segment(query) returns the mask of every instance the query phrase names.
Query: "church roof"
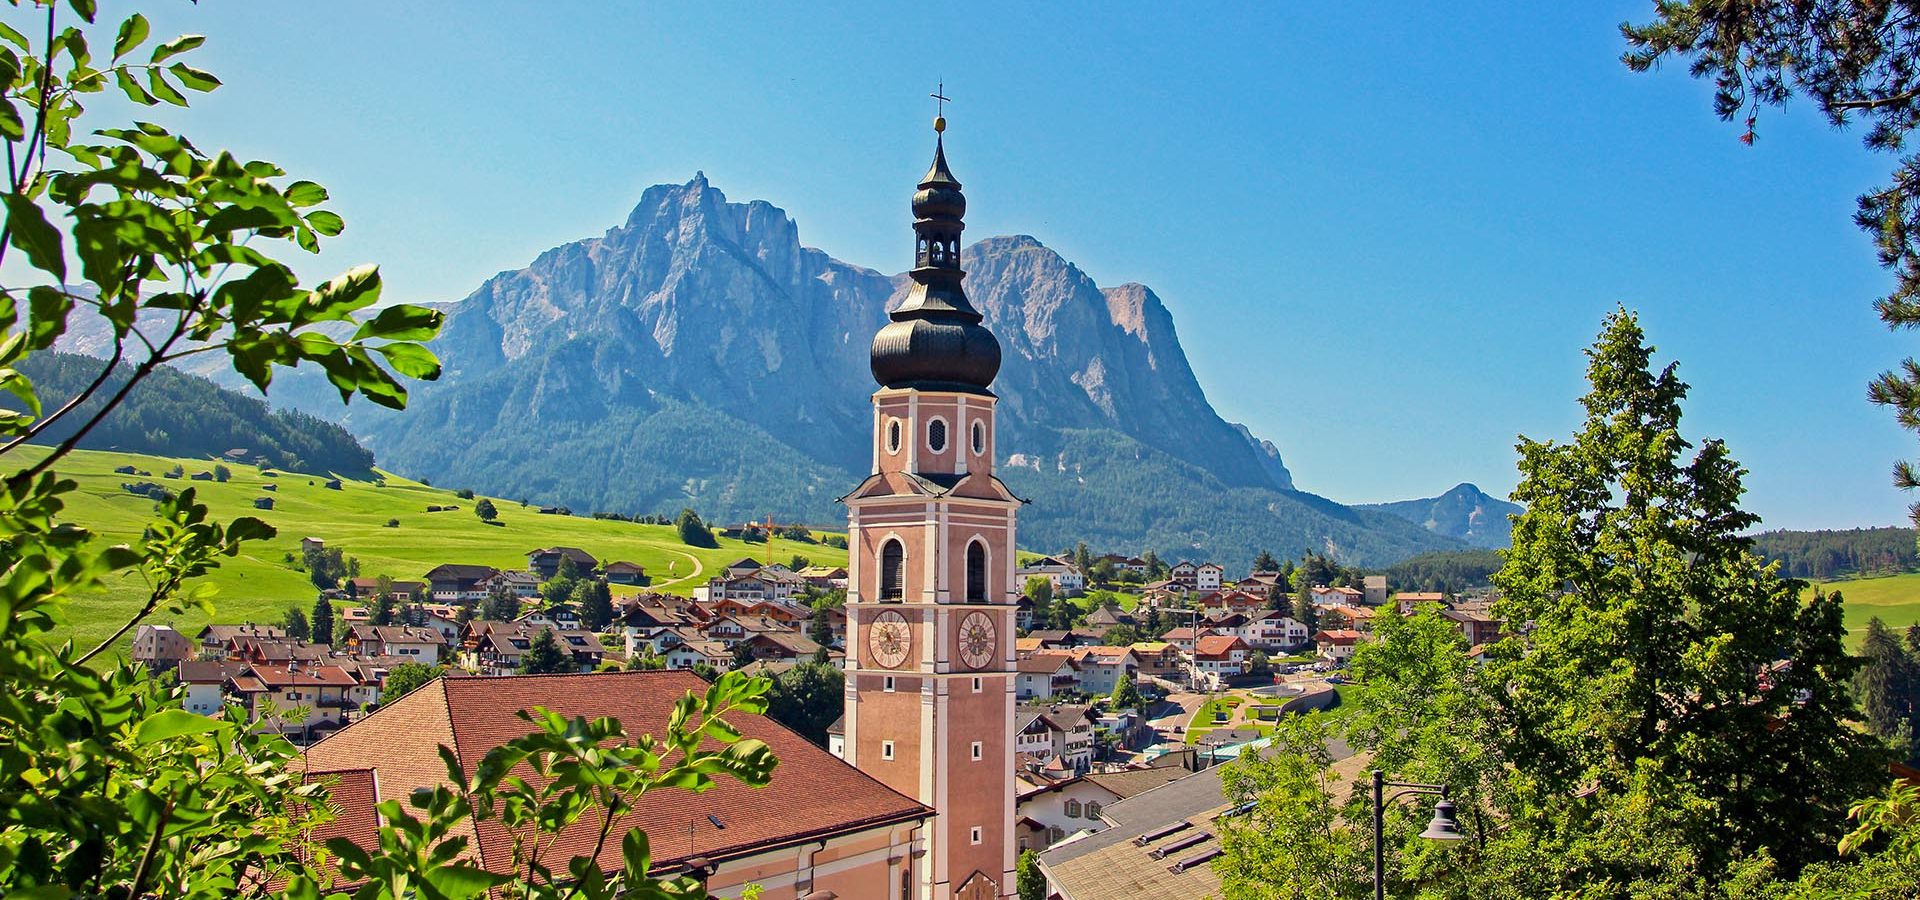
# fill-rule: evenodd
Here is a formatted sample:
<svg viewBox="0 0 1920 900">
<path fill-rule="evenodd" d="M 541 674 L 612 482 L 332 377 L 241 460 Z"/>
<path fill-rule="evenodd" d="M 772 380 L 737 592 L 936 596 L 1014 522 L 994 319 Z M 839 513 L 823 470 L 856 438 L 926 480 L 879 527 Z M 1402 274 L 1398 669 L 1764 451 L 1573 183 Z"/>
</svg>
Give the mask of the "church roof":
<svg viewBox="0 0 1920 900">
<path fill-rule="evenodd" d="M 444 743 L 470 772 L 490 749 L 527 733 L 532 727 L 515 713 L 540 705 L 564 716 L 609 716 L 619 719 L 630 734 L 664 733 L 675 703 L 689 691 L 706 691 L 708 683 L 688 671 L 660 671 L 569 675 L 486 677 L 436 680 L 314 744 L 302 756 L 313 771 L 372 765 L 380 797 L 403 797 L 416 788 L 444 784 L 445 770 L 436 749 Z M 753 788 L 727 778 L 716 778 L 713 789 L 698 795 L 670 789 L 641 796 L 632 812 L 614 825 L 617 834 L 637 824 L 653 835 L 678 835 L 654 844 L 655 868 L 670 868 L 695 855 L 717 861 L 779 845 L 932 816 L 931 809 L 891 789 L 780 724 L 759 715 L 733 713 L 729 719 L 745 736 L 765 741 L 779 762 L 767 787 Z M 496 868 L 511 859 L 511 837 L 496 820 L 480 824 L 474 844 L 485 867 Z M 561 859 L 592 851 L 598 826 L 584 821 L 560 835 L 549 854 Z M 600 865 L 614 871 L 622 866 L 620 842 L 611 840 L 600 854 Z M 691 843 L 688 839 L 689 809 L 698 809 Z M 710 826 L 709 813 L 725 824 L 724 830 Z"/>
</svg>

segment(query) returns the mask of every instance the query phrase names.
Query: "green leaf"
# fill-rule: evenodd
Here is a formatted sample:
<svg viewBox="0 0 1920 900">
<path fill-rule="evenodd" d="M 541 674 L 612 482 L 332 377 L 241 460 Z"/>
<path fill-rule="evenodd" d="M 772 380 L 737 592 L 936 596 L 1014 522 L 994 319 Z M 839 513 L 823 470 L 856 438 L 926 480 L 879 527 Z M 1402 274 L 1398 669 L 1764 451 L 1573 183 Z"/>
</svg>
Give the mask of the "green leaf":
<svg viewBox="0 0 1920 900">
<path fill-rule="evenodd" d="M 512 880 L 511 876 L 492 873 L 474 866 L 455 864 L 435 867 L 424 875 L 426 882 L 450 898 L 460 898 L 474 896 Z"/>
<path fill-rule="evenodd" d="M 200 92 L 209 92 L 220 86 L 222 82 L 216 77 L 209 73 L 189 66 L 184 63 L 176 63 L 167 68 L 188 88 Z"/>
<path fill-rule="evenodd" d="M 182 35 L 155 48 L 149 62 L 157 64 L 180 53 L 186 52 L 197 48 L 205 43 L 206 38 L 201 35 Z"/>
<path fill-rule="evenodd" d="M 363 323 L 351 339 L 356 341 L 371 338 L 381 338 L 396 341 L 424 341 L 432 339 L 438 332 L 443 320 L 443 314 L 438 311 L 410 304 L 397 304 L 383 309 L 374 318 Z"/>
<path fill-rule="evenodd" d="M 329 194 L 323 186 L 311 181 L 302 180 L 289 185 L 284 192 L 285 199 L 292 205 L 296 207 L 305 207 L 315 205 L 325 201 L 329 198 Z"/>
<path fill-rule="evenodd" d="M 150 69 L 148 73 L 148 86 L 152 93 L 160 99 L 175 105 L 184 107 L 188 105 L 186 98 L 175 88 L 167 82 L 159 69 Z"/>
<path fill-rule="evenodd" d="M 421 344 L 408 342 L 383 344 L 374 349 L 385 357 L 393 370 L 406 377 L 434 381 L 440 375 L 442 367 L 434 354 Z"/>
<path fill-rule="evenodd" d="M 223 723 L 215 719 L 178 709 L 167 709 L 143 720 L 136 729 L 135 738 L 136 743 L 144 745 L 180 736 L 210 732 L 221 728 Z"/>
<path fill-rule="evenodd" d="M 5 198 L 10 236 L 10 244 L 27 254 L 29 262 L 36 268 L 49 273 L 64 283 L 66 272 L 62 235 L 48 221 L 43 212 L 33 201 L 18 193 L 8 193 Z"/>
<path fill-rule="evenodd" d="M 153 106 L 158 102 L 156 98 L 138 83 L 137 79 L 127 69 L 116 69 L 115 74 L 118 85 L 130 100 L 145 106 Z"/>
<path fill-rule="evenodd" d="M 10 141 L 17 141 L 24 137 L 24 123 L 10 99 L 0 97 L 0 137 L 4 137 Z"/>
<path fill-rule="evenodd" d="M 143 15 L 135 13 L 121 24 L 114 46 L 113 58 L 115 61 L 147 39 L 150 33 L 149 23 Z"/>
<path fill-rule="evenodd" d="M 339 318 L 345 313 L 373 304 L 378 299 L 381 289 L 381 282 L 377 267 L 369 264 L 354 267 L 311 292 L 309 303 L 316 307 L 320 313 L 314 320 Z"/>
<path fill-rule="evenodd" d="M 344 229 L 344 222 L 342 218 L 333 212 L 325 210 L 318 210 L 306 216 L 306 222 L 314 231 L 326 236 L 334 236 L 340 234 Z"/>
<path fill-rule="evenodd" d="M 86 21 L 90 23 L 94 22 L 97 16 L 97 5 L 96 0 L 70 0 L 70 7 Z"/>
<path fill-rule="evenodd" d="M 22 53 L 31 54 L 32 50 L 29 42 L 21 33 L 4 23 L 0 21 L 0 38 L 20 49 Z"/>
</svg>

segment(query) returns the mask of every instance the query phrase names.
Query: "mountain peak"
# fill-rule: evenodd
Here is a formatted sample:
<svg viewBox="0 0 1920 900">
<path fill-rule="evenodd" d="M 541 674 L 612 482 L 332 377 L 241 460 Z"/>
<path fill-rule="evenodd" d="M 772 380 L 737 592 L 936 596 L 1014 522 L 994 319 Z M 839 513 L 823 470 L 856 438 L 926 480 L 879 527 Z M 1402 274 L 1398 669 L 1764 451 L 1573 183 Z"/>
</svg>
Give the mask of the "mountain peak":
<svg viewBox="0 0 1920 900">
<path fill-rule="evenodd" d="M 1439 496 L 1422 499 L 1363 505 L 1356 508 L 1382 511 L 1421 525 L 1430 531 L 1460 539 L 1480 547 L 1503 548 L 1511 544 L 1511 523 L 1507 517 L 1524 512 L 1523 507 L 1485 494 L 1474 483 L 1462 482 Z"/>
</svg>

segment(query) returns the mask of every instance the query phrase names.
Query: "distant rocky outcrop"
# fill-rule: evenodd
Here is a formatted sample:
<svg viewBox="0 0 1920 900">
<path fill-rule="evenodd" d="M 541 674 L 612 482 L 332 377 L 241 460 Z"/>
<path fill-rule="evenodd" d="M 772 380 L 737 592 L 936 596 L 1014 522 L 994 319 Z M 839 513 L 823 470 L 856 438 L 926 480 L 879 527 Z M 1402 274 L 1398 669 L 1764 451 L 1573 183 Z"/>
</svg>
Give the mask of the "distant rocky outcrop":
<svg viewBox="0 0 1920 900">
<path fill-rule="evenodd" d="M 1437 497 L 1358 506 L 1357 509 L 1384 512 L 1415 523 L 1432 532 L 1461 540 L 1478 547 L 1499 549 L 1511 546 L 1511 523 L 1508 516 L 1523 513 L 1524 507 L 1489 496 L 1472 483 L 1462 483 Z"/>
</svg>

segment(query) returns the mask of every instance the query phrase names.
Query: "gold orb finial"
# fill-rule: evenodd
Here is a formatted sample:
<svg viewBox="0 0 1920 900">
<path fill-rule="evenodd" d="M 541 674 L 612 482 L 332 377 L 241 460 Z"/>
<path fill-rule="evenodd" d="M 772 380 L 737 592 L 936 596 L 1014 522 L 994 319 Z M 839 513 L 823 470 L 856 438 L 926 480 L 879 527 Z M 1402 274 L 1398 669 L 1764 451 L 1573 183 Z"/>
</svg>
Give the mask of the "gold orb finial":
<svg viewBox="0 0 1920 900">
<path fill-rule="evenodd" d="M 946 119 L 942 116 L 936 116 L 933 126 L 936 133 L 943 133 L 946 128 Z"/>
</svg>

